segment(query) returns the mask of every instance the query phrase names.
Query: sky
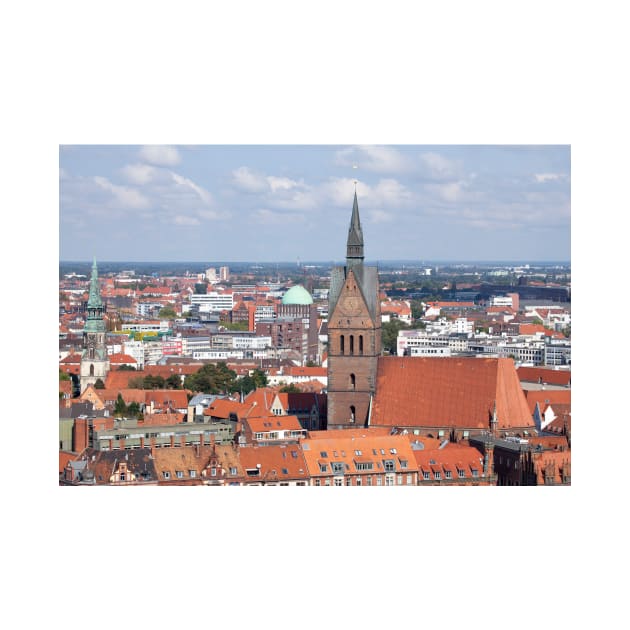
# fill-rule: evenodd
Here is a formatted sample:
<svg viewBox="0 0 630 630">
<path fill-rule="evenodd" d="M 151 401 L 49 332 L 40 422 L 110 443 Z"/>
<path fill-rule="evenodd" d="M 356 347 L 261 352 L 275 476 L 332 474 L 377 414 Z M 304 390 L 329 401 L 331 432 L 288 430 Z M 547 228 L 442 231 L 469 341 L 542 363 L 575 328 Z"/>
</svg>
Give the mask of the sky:
<svg viewBox="0 0 630 630">
<path fill-rule="evenodd" d="M 345 241 L 356 185 L 367 260 L 570 261 L 571 218 L 571 150 L 569 145 L 199 145 L 59 145 L 60 260 L 156 261 L 323 261 L 337 261 L 345 257 Z"/>
</svg>

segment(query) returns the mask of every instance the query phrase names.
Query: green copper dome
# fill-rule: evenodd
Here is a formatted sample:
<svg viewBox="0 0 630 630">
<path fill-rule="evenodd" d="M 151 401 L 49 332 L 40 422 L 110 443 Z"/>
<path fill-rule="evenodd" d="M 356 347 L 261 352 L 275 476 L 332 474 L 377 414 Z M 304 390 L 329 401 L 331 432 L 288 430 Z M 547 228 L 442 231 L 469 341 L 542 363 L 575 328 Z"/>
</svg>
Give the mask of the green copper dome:
<svg viewBox="0 0 630 630">
<path fill-rule="evenodd" d="M 313 303 L 313 299 L 307 290 L 302 285 L 297 285 L 290 288 L 284 295 L 282 299 L 282 305 L 309 305 Z"/>
</svg>

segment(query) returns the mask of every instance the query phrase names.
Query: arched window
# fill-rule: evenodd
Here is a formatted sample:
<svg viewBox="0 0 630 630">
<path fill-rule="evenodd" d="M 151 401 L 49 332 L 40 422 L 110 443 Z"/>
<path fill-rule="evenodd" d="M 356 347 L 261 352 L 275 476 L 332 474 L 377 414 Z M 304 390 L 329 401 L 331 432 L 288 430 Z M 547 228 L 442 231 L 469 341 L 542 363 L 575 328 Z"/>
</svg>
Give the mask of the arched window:
<svg viewBox="0 0 630 630">
<path fill-rule="evenodd" d="M 94 376 L 94 365 L 92 364 L 90 364 L 90 376 Z"/>
<path fill-rule="evenodd" d="M 354 335 L 350 335 L 350 355 L 353 355 L 354 353 Z"/>
<path fill-rule="evenodd" d="M 350 420 L 351 422 L 355 422 L 355 406 L 350 406 Z"/>
<path fill-rule="evenodd" d="M 363 355 L 364 351 L 363 342 L 363 335 L 360 335 L 359 338 L 359 354 L 362 355 Z"/>
<path fill-rule="evenodd" d="M 341 335 L 340 338 L 340 354 L 343 355 L 345 354 L 345 340 L 344 335 Z"/>
<path fill-rule="evenodd" d="M 353 390 L 357 389 L 356 388 L 356 377 L 354 373 L 351 373 L 350 376 L 350 388 Z"/>
</svg>

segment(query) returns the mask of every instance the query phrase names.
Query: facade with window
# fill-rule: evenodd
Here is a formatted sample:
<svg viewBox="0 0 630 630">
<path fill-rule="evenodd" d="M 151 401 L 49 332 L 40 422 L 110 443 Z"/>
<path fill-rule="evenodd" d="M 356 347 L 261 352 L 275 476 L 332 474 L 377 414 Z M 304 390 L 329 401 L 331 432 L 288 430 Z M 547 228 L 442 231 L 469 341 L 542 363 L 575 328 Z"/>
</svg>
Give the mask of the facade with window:
<svg viewBox="0 0 630 630">
<path fill-rule="evenodd" d="M 316 437 L 305 439 L 300 442 L 311 480 L 311 486 L 377 486 L 416 485 L 418 469 L 410 445 L 409 439 L 405 436 L 391 436 L 387 435 L 358 437 L 325 437 L 325 431 Z"/>
</svg>

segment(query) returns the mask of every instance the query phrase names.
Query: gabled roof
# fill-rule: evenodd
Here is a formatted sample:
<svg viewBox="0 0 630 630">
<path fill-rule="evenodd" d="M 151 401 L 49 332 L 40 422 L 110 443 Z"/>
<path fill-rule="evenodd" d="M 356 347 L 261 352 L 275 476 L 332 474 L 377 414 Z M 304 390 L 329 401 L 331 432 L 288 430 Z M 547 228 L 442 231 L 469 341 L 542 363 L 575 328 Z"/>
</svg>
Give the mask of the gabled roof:
<svg viewBox="0 0 630 630">
<path fill-rule="evenodd" d="M 283 415 L 279 416 L 273 415 L 268 416 L 243 418 L 243 423 L 248 425 L 252 432 L 256 433 L 259 432 L 286 431 L 304 431 L 297 417 L 293 415 Z"/>
<path fill-rule="evenodd" d="M 251 405 L 238 402 L 230 399 L 221 398 L 217 398 L 204 410 L 203 415 L 225 419 L 228 419 L 231 413 L 235 413 L 239 418 L 247 414 L 247 412 L 251 409 Z"/>
<path fill-rule="evenodd" d="M 571 400 L 571 389 L 565 390 L 524 390 L 528 406 L 532 415 L 535 411 L 535 407 L 538 402 L 541 413 L 547 404 L 559 403 L 564 404 L 570 404 Z"/>
<path fill-rule="evenodd" d="M 335 431 L 335 436 L 304 439 L 300 442 L 309 471 L 311 476 L 332 476 L 336 473 L 333 469 L 333 463 L 338 467 L 343 469 L 344 473 L 353 473 L 384 474 L 385 472 L 410 473 L 417 470 L 413 453 L 409 441 L 406 436 L 396 435 L 370 435 L 363 437 L 342 436 L 345 430 Z M 385 471 L 384 460 L 392 463 L 392 470 Z M 366 465 L 372 465 L 371 470 L 367 470 Z M 314 432 L 320 434 L 326 432 Z"/>
<path fill-rule="evenodd" d="M 414 450 L 414 454 L 422 480 L 424 473 L 428 471 L 430 479 L 436 479 L 435 472 L 440 473 L 441 480 L 447 479 L 446 472 L 450 472 L 453 479 L 473 479 L 473 470 L 477 470 L 477 476 L 481 477 L 483 470 L 483 457 L 478 449 L 469 445 L 463 444 L 448 443 L 442 448 L 429 448 Z"/>
<path fill-rule="evenodd" d="M 493 358 L 444 357 L 440 358 L 410 357 L 380 357 L 378 363 L 375 394 L 370 424 L 376 426 L 465 428 L 470 429 L 488 430 L 490 420 L 496 405 L 497 429 L 526 428 L 535 426 L 511 359 Z"/>
<path fill-rule="evenodd" d="M 245 478 L 254 482 L 259 481 L 308 480 L 309 475 L 300 445 L 294 445 L 252 446 L 240 448 L 238 452 L 241 465 L 245 472 Z M 256 475 L 248 475 L 247 471 L 253 472 L 257 470 L 261 471 Z"/>
</svg>

